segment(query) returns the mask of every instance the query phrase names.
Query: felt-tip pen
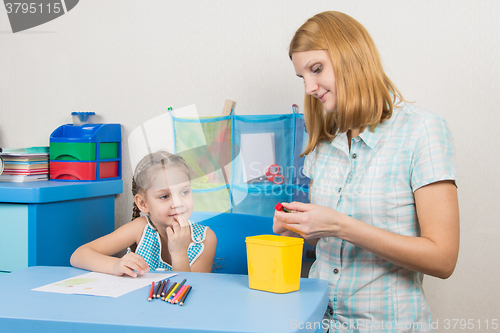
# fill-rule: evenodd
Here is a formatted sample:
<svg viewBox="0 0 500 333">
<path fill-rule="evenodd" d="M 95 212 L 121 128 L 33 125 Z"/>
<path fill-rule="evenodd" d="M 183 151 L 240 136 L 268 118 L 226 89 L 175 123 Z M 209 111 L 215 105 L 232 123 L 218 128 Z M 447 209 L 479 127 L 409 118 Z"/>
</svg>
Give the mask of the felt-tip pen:
<svg viewBox="0 0 500 333">
<path fill-rule="evenodd" d="M 284 207 L 283 206 L 281 203 L 277 203 L 277 206 L 276 204 L 275 209 L 279 211 L 283 211 L 287 213 L 291 213 L 292 212 Z"/>
</svg>

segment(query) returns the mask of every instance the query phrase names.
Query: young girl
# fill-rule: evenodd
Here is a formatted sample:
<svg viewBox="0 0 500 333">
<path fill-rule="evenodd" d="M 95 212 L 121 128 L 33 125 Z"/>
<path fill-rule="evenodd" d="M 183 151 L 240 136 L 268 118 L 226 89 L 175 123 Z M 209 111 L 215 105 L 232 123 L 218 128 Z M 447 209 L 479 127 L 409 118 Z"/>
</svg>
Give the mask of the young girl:
<svg viewBox="0 0 500 333">
<path fill-rule="evenodd" d="M 193 201 L 190 184 L 189 169 L 182 157 L 161 151 L 146 156 L 137 164 L 132 183 L 132 191 L 134 198 L 133 220 L 111 233 L 78 248 L 71 257 L 71 264 L 75 267 L 93 271 L 117 275 L 128 275 L 134 277 L 155 269 L 180 271 L 211 272 L 217 243 L 215 233 L 207 227 L 188 221 L 193 211 Z M 121 258 L 114 257 L 115 254 L 126 249 L 133 249 Z"/>
</svg>

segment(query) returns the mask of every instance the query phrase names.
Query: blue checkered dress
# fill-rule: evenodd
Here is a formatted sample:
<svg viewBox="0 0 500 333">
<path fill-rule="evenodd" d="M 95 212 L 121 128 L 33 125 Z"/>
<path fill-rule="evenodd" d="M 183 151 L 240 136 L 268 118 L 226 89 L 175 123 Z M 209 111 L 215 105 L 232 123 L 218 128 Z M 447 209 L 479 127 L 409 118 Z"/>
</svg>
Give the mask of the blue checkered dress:
<svg viewBox="0 0 500 333">
<path fill-rule="evenodd" d="M 382 229 L 398 234 L 418 237 L 420 233 L 413 193 L 420 187 L 442 180 L 456 180 L 455 144 L 445 120 L 436 115 L 403 103 L 400 108 L 396 108 L 391 118 L 378 126 L 373 133 L 367 129 L 357 137 L 351 140 L 351 149 L 349 149 L 346 133 L 340 134 L 331 142 L 322 142 L 305 158 L 304 173 L 313 180 L 311 203 L 330 207 L 349 216 Z M 326 237 L 319 240 L 316 247 L 316 259 L 308 276 L 329 281 L 329 303 L 325 319 L 330 320 L 330 332 L 430 332 L 431 313 L 423 291 L 423 274 L 400 267 L 350 243 L 334 237 Z"/>
<path fill-rule="evenodd" d="M 140 241 L 135 252 L 143 257 L 151 270 L 161 269 L 164 270 L 172 270 L 172 266 L 161 259 L 161 245 L 160 236 L 151 222 L 150 217 L 146 215 L 148 222 L 145 227 Z M 191 266 L 202 253 L 204 249 L 203 241 L 205 240 L 208 227 L 188 221 L 191 229 L 191 237 L 192 241 L 188 248 L 188 258 Z"/>
</svg>

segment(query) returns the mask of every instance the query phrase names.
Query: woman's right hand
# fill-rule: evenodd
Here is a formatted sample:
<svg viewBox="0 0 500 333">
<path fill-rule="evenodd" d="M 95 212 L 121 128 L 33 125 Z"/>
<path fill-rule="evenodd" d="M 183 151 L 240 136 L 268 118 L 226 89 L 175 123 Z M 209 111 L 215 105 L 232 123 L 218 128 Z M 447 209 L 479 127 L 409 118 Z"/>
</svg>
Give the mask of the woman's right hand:
<svg viewBox="0 0 500 333">
<path fill-rule="evenodd" d="M 139 273 L 141 275 L 146 273 L 149 271 L 149 267 L 144 258 L 137 254 L 132 252 L 126 254 L 121 258 L 117 261 L 113 268 L 113 274 L 119 276 L 128 275 L 132 277 L 137 277 Z"/>
<path fill-rule="evenodd" d="M 284 223 L 280 220 L 276 218 L 276 210 L 273 219 L 273 232 L 281 236 L 296 237 L 302 237 L 297 233 L 293 231 L 286 228 Z"/>
<path fill-rule="evenodd" d="M 344 215 L 328 207 L 319 205 L 296 202 L 290 203 L 282 203 L 284 207 L 291 211 L 290 213 L 280 211 L 276 211 L 274 217 L 275 222 L 273 228 L 275 232 L 285 236 L 297 234 L 301 237 L 307 240 L 311 240 L 326 237 L 335 237 L 342 238 L 340 231 L 342 228 Z M 285 231 L 286 228 L 289 232 Z"/>
</svg>

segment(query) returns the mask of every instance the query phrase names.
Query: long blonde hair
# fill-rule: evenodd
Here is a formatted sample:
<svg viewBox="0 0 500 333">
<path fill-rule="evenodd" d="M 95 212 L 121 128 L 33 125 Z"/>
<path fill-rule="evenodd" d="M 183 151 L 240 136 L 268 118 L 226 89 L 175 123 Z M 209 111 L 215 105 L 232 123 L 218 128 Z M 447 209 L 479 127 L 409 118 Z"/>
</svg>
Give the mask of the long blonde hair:
<svg viewBox="0 0 500 333">
<path fill-rule="evenodd" d="M 325 114 L 322 103 L 314 97 L 306 94 L 304 101 L 304 111 L 306 127 L 309 135 L 309 141 L 302 155 L 307 154 L 315 148 L 320 141 L 326 140 L 331 141 L 339 133 L 344 133 L 350 129 L 359 128 L 362 132 L 368 125 L 372 132 L 380 122 L 391 117 L 396 99 L 403 100 L 401 95 L 394 85 L 384 73 L 378 52 L 372 39 L 364 27 L 357 21 L 348 15 L 340 12 L 329 11 L 315 15 L 305 22 L 296 32 L 290 43 L 289 54 L 290 60 L 295 52 L 315 50 L 327 50 L 331 59 L 336 82 L 337 98 L 337 111 Z"/>
</svg>

